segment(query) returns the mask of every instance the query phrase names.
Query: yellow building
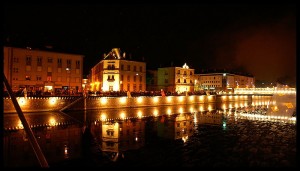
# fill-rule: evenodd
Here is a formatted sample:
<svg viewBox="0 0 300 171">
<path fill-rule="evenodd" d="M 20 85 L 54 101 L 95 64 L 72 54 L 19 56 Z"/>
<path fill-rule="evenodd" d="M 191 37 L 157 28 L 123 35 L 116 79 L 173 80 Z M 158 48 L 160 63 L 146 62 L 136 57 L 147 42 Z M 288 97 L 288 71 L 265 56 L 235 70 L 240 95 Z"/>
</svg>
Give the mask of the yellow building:
<svg viewBox="0 0 300 171">
<path fill-rule="evenodd" d="M 241 75 L 234 75 L 235 84 L 235 88 L 254 88 L 255 86 L 255 81 L 254 77 L 247 76 Z"/>
<path fill-rule="evenodd" d="M 194 131 L 194 129 L 193 116 L 185 113 L 186 114 L 178 114 L 178 115 L 162 119 L 158 122 L 157 123 L 157 132 L 159 137 L 162 137 L 170 139 L 182 139 L 185 143 L 188 138 L 189 137 L 193 135 Z"/>
<path fill-rule="evenodd" d="M 35 91 L 40 90 L 46 92 L 68 92 L 69 89 L 72 92 L 80 92 L 82 89 L 83 61 L 83 55 L 72 54 L 55 52 L 40 50 L 36 50 L 28 47 L 29 48 L 4 47 L 4 73 L 7 79 L 13 90 L 13 91 L 17 91 L 21 88 L 25 88 L 26 87 L 28 91 Z"/>
<path fill-rule="evenodd" d="M 254 87 L 255 82 L 253 77 L 226 73 L 209 73 L 207 74 L 195 74 L 194 79 L 195 87 L 195 91 L 204 90 L 222 90 L 226 91 L 227 90 L 231 90 L 234 88 L 239 88 L 243 87 L 244 88 L 249 87 Z"/>
<path fill-rule="evenodd" d="M 193 84 L 194 69 L 190 69 L 185 63 L 183 66 L 184 67 L 172 67 L 158 68 L 158 86 L 156 86 L 160 89 L 164 89 L 165 91 L 176 92 L 180 92 L 178 93 L 189 91 L 187 92 L 194 91 L 194 82 Z"/>
<path fill-rule="evenodd" d="M 102 60 L 92 68 L 90 73 L 91 75 L 90 79 L 91 91 L 132 91 L 136 92 L 141 91 L 146 91 L 146 63 L 144 62 L 125 60 L 125 52 L 121 57 L 121 53 L 119 48 L 113 48 L 112 51 L 107 54 L 108 55 L 104 54 L 104 59 Z"/>
</svg>

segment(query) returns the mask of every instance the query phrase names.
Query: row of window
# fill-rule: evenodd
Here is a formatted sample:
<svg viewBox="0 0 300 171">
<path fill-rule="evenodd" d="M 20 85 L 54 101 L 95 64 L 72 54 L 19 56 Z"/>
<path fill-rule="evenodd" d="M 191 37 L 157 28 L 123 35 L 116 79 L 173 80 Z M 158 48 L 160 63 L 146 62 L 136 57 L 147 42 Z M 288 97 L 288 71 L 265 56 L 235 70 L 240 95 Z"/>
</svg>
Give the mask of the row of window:
<svg viewBox="0 0 300 171">
<path fill-rule="evenodd" d="M 127 65 L 127 71 L 130 71 L 131 70 L 131 66 L 129 65 Z M 143 68 L 141 65 L 139 68 L 139 72 L 143 72 Z M 133 66 L 133 71 L 136 72 L 137 71 L 137 67 L 135 66 Z M 122 64 L 121 66 L 121 70 L 124 70 L 124 65 Z M 114 66 L 114 65 L 113 64 L 113 66 Z"/>
<path fill-rule="evenodd" d="M 183 71 L 183 75 L 187 75 L 187 72 L 185 71 Z M 177 74 L 181 74 L 181 71 L 179 70 L 178 69 Z M 193 75 L 193 73 L 194 72 L 190 71 L 190 75 Z M 165 75 L 168 75 L 167 71 L 166 73 L 165 71 Z"/>
<path fill-rule="evenodd" d="M 31 66 L 32 64 L 32 58 L 31 56 L 27 56 L 26 59 L 26 65 L 27 65 Z M 40 57 L 37 57 L 37 66 L 41 66 L 42 64 L 42 59 L 44 58 Z M 68 59 L 66 60 L 67 68 L 71 68 L 72 64 L 72 60 Z M 62 66 L 62 58 L 58 58 L 57 61 L 58 66 L 57 64 L 57 66 L 61 68 Z M 78 69 L 80 69 L 80 60 L 76 60 L 75 63 L 75 67 Z M 13 60 L 14 63 L 19 63 L 19 59 L 18 57 L 14 57 Z M 48 57 L 47 62 L 49 63 L 53 63 L 53 59 L 50 57 Z"/>
<path fill-rule="evenodd" d="M 142 84 L 139 85 L 139 89 L 138 90 L 136 84 L 133 84 L 133 91 L 142 91 L 142 86 L 143 88 Z M 125 90 L 124 89 L 123 85 L 122 83 L 120 87 L 121 91 Z M 127 84 L 127 90 L 130 90 L 130 84 Z"/>
<path fill-rule="evenodd" d="M 128 74 L 127 79 L 127 81 L 130 82 L 130 76 Z M 133 81 L 136 82 L 136 76 L 133 76 Z M 123 81 L 123 75 L 121 75 L 120 81 Z M 142 76 L 139 77 L 140 82 L 142 82 L 143 78 L 142 80 Z"/>
<path fill-rule="evenodd" d="M 31 76 L 27 75 L 25 76 L 25 80 L 27 80 L 32 81 L 30 80 L 35 81 L 42 81 L 42 77 L 40 76 L 36 76 L 36 80 L 32 80 Z M 52 76 L 47 76 L 47 80 L 46 78 L 47 81 L 52 81 Z M 60 82 L 62 81 L 62 77 L 57 77 L 57 81 Z M 80 82 L 80 78 L 78 77 L 76 77 L 75 80 L 75 82 Z M 68 81 L 69 83 L 70 79 L 68 76 L 66 79 L 67 83 Z M 13 77 L 13 80 L 18 80 L 18 79 L 17 77 Z"/>
<path fill-rule="evenodd" d="M 184 78 L 183 83 L 187 83 L 186 78 L 185 80 Z M 181 83 L 179 78 L 177 81 L 177 83 Z M 191 83 L 193 83 L 191 79 L 190 82 Z M 166 78 L 165 82 L 166 84 L 166 80 L 167 80 Z"/>
<path fill-rule="evenodd" d="M 32 70 L 31 66 L 26 66 L 25 69 L 26 71 L 30 71 Z M 19 71 L 19 69 L 15 67 L 13 69 L 13 73 L 18 73 Z M 42 67 L 41 66 L 37 66 L 37 70 L 35 70 L 40 72 L 42 71 Z M 52 72 L 52 67 L 47 67 L 47 72 Z M 62 68 L 57 68 L 57 72 L 60 73 L 62 72 Z M 75 72 L 76 74 L 80 74 L 80 69 L 76 69 Z M 72 71 L 68 70 L 64 70 L 67 72 L 65 73 L 69 73 Z"/>
<path fill-rule="evenodd" d="M 221 85 L 203 85 L 203 87 L 221 87 Z"/>
<path fill-rule="evenodd" d="M 221 80 L 221 77 L 211 77 L 201 76 L 201 80 L 213 80 L 217 79 Z"/>
<path fill-rule="evenodd" d="M 221 83 L 221 81 L 205 81 L 202 83 Z"/>
</svg>

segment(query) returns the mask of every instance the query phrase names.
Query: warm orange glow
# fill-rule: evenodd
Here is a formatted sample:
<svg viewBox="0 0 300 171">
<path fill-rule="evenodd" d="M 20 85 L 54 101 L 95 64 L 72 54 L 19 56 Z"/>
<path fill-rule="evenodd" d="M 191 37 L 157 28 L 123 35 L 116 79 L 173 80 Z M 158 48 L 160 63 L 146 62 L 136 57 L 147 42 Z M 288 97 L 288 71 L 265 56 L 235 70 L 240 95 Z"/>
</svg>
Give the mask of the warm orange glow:
<svg viewBox="0 0 300 171">
<path fill-rule="evenodd" d="M 191 113 L 195 110 L 191 107 L 190 110 Z"/>
<path fill-rule="evenodd" d="M 154 116 L 157 116 L 158 114 L 158 110 L 156 108 L 153 113 Z"/>
<path fill-rule="evenodd" d="M 124 119 L 126 115 L 124 115 L 126 114 L 122 112 L 120 115 L 121 119 Z"/>
<path fill-rule="evenodd" d="M 138 103 L 141 103 L 143 101 L 142 97 L 138 97 L 137 100 Z"/>
<path fill-rule="evenodd" d="M 56 102 L 56 98 L 54 97 L 50 98 L 49 101 L 50 105 L 54 105 Z"/>
<path fill-rule="evenodd" d="M 125 97 L 121 97 L 123 98 L 120 98 L 120 103 L 123 104 L 126 102 L 126 98 Z"/>
<path fill-rule="evenodd" d="M 183 101 L 183 97 L 181 95 L 179 98 L 179 102 L 182 102 Z"/>
<path fill-rule="evenodd" d="M 172 98 L 173 97 L 168 96 L 170 97 L 167 97 L 167 101 L 170 102 L 171 102 Z"/>
<path fill-rule="evenodd" d="M 107 99 L 105 98 L 101 98 L 101 104 L 103 104 L 103 105 L 107 103 Z"/>
<path fill-rule="evenodd" d="M 140 119 L 142 116 L 142 112 L 140 111 L 138 111 L 138 114 L 137 114 Z"/>
<path fill-rule="evenodd" d="M 189 98 L 191 102 L 192 101 L 194 100 L 194 96 L 190 96 Z"/>
<path fill-rule="evenodd" d="M 168 113 L 170 116 L 171 112 L 171 109 L 168 109 L 167 111 L 167 115 Z"/>
<path fill-rule="evenodd" d="M 158 97 L 154 97 L 153 100 L 156 104 L 158 101 Z"/>
<path fill-rule="evenodd" d="M 106 118 L 106 114 L 102 113 L 104 114 L 101 114 L 101 121 L 102 121 L 106 120 L 107 116 Z"/>
<path fill-rule="evenodd" d="M 26 103 L 26 99 L 23 97 L 21 97 L 21 99 L 20 97 L 18 101 L 20 106 L 24 106 Z"/>
<path fill-rule="evenodd" d="M 179 109 L 179 113 L 183 113 L 183 108 L 181 106 Z"/>
<path fill-rule="evenodd" d="M 50 118 L 49 121 L 49 125 L 52 126 L 53 126 L 57 124 L 56 120 L 54 118 Z"/>
</svg>

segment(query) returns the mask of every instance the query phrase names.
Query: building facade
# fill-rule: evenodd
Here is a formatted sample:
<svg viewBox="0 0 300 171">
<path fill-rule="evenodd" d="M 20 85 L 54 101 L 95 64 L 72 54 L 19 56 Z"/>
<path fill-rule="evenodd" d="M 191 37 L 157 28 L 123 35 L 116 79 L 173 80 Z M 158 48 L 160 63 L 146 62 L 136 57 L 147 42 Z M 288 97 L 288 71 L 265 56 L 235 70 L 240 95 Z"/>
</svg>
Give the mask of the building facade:
<svg viewBox="0 0 300 171">
<path fill-rule="evenodd" d="M 189 92 L 194 91 L 194 85 L 193 81 L 194 77 L 194 69 L 189 68 L 185 63 L 182 67 L 172 67 L 158 68 L 158 75 L 157 73 L 158 78 L 157 85 L 158 89 L 164 89 L 164 91 L 177 92 L 181 93 L 184 92 Z"/>
<path fill-rule="evenodd" d="M 227 73 L 208 73 L 206 74 L 195 74 L 194 79 L 195 87 L 195 91 L 205 90 L 209 90 L 214 91 L 214 90 L 219 91 L 221 90 L 226 91 L 230 91 L 234 89 L 235 88 L 250 88 L 254 87 L 255 83 L 255 81 L 254 77 L 248 76 L 239 75 Z"/>
<path fill-rule="evenodd" d="M 44 92 L 59 93 L 66 92 L 70 94 L 83 91 L 82 90 L 83 60 L 84 56 L 83 55 L 55 52 L 40 50 L 36 50 L 28 48 L 4 47 L 4 73 L 9 83 L 14 91 L 25 88 L 30 92 L 40 91 Z"/>
<path fill-rule="evenodd" d="M 141 91 L 146 91 L 146 63 L 142 62 L 127 60 L 124 52 L 121 57 L 121 52 L 119 48 L 113 48 L 112 51 L 107 54 L 108 55 L 104 54 L 104 59 L 102 60 L 91 69 L 90 83 L 91 87 L 91 91 L 105 91 L 103 92 L 110 91 L 132 91 L 136 92 Z"/>
</svg>

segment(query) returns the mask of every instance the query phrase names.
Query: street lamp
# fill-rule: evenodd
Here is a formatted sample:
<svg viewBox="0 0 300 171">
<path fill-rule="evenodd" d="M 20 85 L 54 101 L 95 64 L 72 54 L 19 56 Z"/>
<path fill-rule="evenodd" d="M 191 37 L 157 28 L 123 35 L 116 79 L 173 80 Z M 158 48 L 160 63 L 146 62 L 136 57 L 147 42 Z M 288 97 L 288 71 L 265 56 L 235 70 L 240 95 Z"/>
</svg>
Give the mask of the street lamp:
<svg viewBox="0 0 300 171">
<path fill-rule="evenodd" d="M 66 70 L 69 74 L 69 81 L 68 84 L 69 82 L 68 89 L 68 93 L 70 97 L 70 68 L 66 68 Z"/>
</svg>

